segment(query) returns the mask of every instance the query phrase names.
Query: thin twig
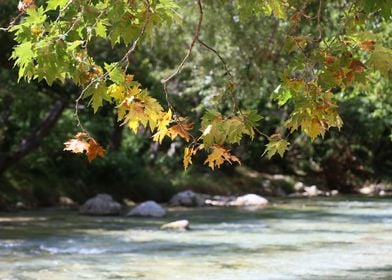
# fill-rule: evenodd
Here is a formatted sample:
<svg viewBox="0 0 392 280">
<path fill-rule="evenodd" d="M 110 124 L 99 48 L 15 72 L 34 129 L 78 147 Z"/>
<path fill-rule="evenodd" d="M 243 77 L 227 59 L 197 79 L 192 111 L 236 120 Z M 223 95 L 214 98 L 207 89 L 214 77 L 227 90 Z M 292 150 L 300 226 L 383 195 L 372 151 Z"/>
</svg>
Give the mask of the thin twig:
<svg viewBox="0 0 392 280">
<path fill-rule="evenodd" d="M 233 77 L 231 73 L 228 68 L 227 64 L 221 55 L 213 48 L 208 45 L 200 39 L 196 40 L 204 47 L 215 54 L 219 59 L 223 65 L 224 68 L 226 73 L 225 74 L 229 76 L 229 82 L 235 85 L 234 80 L 233 82 Z M 237 97 L 233 93 L 232 89 L 230 89 L 229 92 L 230 96 L 232 99 L 234 109 L 234 113 L 239 112 L 237 111 L 241 112 L 239 108 Z"/>
<path fill-rule="evenodd" d="M 172 103 L 170 102 L 169 98 L 169 94 L 167 88 L 167 83 L 177 75 L 179 74 L 179 73 L 182 69 L 185 63 L 188 59 L 197 41 L 200 34 L 202 24 L 203 20 L 203 9 L 202 0 L 197 0 L 197 2 L 199 9 L 199 17 L 198 24 L 197 24 L 195 32 L 190 45 L 185 55 L 180 64 L 179 64 L 174 72 L 166 78 L 161 80 L 161 84 L 162 83 L 166 101 L 168 107 L 172 109 L 172 111 L 176 112 L 176 110 Z"/>
<path fill-rule="evenodd" d="M 317 41 L 320 42 L 322 38 L 322 31 L 320 22 L 321 20 L 321 12 L 322 4 L 322 0 L 319 0 L 319 6 L 317 14 L 317 26 L 319 33 L 319 39 L 318 37 Z"/>
<path fill-rule="evenodd" d="M 21 17 L 21 16 L 25 14 L 25 11 L 23 11 L 19 13 L 10 23 L 7 27 L 3 28 L 4 27 L 0 28 L 1 32 L 2 31 L 8 32 L 16 23 Z"/>
<path fill-rule="evenodd" d="M 228 68 L 227 64 L 221 55 L 214 49 L 201 40 L 202 39 L 197 38 L 198 43 L 199 43 L 204 47 L 215 54 L 219 59 L 222 63 L 226 72 L 225 74 L 227 74 L 230 78 L 234 78 L 233 77 L 231 73 Z"/>
<path fill-rule="evenodd" d="M 71 5 L 74 0 L 69 0 L 65 6 L 61 9 L 60 8 L 59 13 L 55 21 L 56 22 L 58 22 L 59 21 L 61 17 L 63 12 Z"/>
<path fill-rule="evenodd" d="M 203 19 L 203 12 L 202 1 L 198 0 L 199 14 L 199 21 L 194 35 L 190 45 L 185 56 L 177 68 L 170 76 L 166 78 L 161 80 L 161 84 L 165 84 L 177 75 L 181 70 L 185 63 L 188 59 L 199 36 Z"/>
</svg>

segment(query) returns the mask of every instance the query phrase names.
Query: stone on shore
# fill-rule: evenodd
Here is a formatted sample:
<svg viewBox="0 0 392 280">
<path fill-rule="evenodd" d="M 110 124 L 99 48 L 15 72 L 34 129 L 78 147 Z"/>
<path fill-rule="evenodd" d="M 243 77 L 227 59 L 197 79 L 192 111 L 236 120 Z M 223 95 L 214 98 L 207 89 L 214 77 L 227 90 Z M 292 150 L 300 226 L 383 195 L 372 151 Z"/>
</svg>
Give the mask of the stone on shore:
<svg viewBox="0 0 392 280">
<path fill-rule="evenodd" d="M 260 207 L 265 206 L 268 204 L 268 200 L 263 197 L 260 196 L 255 194 L 245 194 L 247 195 L 240 196 L 235 199 L 235 200 L 230 202 L 229 205 L 232 206 L 256 206 Z"/>
<path fill-rule="evenodd" d="M 170 199 L 169 204 L 172 206 L 176 206 L 195 207 L 200 207 L 205 205 L 205 200 L 209 198 L 209 195 L 198 193 L 196 193 L 190 190 L 185 190 L 187 191 L 183 191 L 176 194 Z"/>
</svg>

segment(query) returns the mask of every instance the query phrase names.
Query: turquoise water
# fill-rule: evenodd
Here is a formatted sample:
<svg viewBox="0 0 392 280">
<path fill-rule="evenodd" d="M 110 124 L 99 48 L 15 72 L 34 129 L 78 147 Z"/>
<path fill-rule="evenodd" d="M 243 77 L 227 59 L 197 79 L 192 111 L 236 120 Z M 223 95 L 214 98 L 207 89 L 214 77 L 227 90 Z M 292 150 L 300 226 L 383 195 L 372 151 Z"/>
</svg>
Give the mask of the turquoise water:
<svg viewBox="0 0 392 280">
<path fill-rule="evenodd" d="M 0 213 L 0 279 L 175 279 L 374 279 L 392 279 L 392 200 L 384 199 L 367 200 L 352 198 L 347 200 L 280 200 L 271 203 L 270 207 L 258 210 L 229 208 L 170 209 L 167 218 L 153 219 L 122 217 L 83 217 L 71 210 L 50 209 L 16 213 Z M 189 219 L 193 230 L 184 232 L 159 231 L 159 225 L 178 219 Z"/>
</svg>

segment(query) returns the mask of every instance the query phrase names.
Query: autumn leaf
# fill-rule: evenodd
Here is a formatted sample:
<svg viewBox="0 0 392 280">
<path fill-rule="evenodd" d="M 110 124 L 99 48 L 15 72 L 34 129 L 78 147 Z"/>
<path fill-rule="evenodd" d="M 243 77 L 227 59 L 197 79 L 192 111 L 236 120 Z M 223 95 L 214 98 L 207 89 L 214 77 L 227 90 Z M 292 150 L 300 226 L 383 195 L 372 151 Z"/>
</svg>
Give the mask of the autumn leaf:
<svg viewBox="0 0 392 280">
<path fill-rule="evenodd" d="M 284 154 L 290 144 L 287 140 L 283 139 L 282 139 L 280 134 L 274 134 L 270 136 L 269 142 L 270 143 L 266 144 L 266 148 L 263 154 L 262 155 L 263 157 L 266 153 L 269 160 L 270 159 L 271 159 L 274 154 L 278 153 L 282 158 Z"/>
<path fill-rule="evenodd" d="M 360 43 L 360 48 L 363 50 L 368 51 L 372 51 L 374 49 L 375 41 L 371 40 L 365 40 Z"/>
<path fill-rule="evenodd" d="M 168 133 L 173 141 L 177 136 L 183 137 L 182 138 L 187 142 L 189 142 L 191 137 L 189 133 L 189 129 L 190 131 L 193 127 L 193 124 L 191 123 L 181 123 L 171 127 L 168 129 Z"/>
<path fill-rule="evenodd" d="M 212 153 L 210 153 L 204 163 L 204 164 L 208 164 L 209 167 L 214 170 L 215 167 L 221 168 L 219 167 L 226 161 L 232 164 L 232 162 L 237 162 L 241 164 L 240 160 L 235 156 L 230 154 L 230 150 L 227 149 L 219 145 L 213 145 L 212 147 L 211 145 L 212 151 Z"/>
<path fill-rule="evenodd" d="M 36 6 L 33 0 L 23 0 L 18 3 L 17 8 L 19 11 L 23 13 L 27 11 L 26 10 L 30 8 L 34 9 Z"/>
<path fill-rule="evenodd" d="M 362 73 L 364 71 L 365 67 L 365 65 L 360 61 L 356 59 L 353 59 L 350 64 L 349 67 L 353 72 L 358 73 Z"/>
<path fill-rule="evenodd" d="M 104 157 L 105 151 L 102 146 L 97 143 L 96 140 L 90 137 L 88 140 L 88 147 L 87 152 L 86 154 L 89 161 L 90 162 L 96 158 L 97 156 Z"/>
<path fill-rule="evenodd" d="M 104 157 L 105 151 L 101 145 L 93 138 L 90 136 L 85 132 L 79 132 L 73 138 L 68 141 L 64 143 L 65 145 L 64 151 L 69 151 L 73 153 L 82 153 L 86 152 L 87 157 L 89 161 L 90 162 L 96 158 L 98 156 Z"/>
<path fill-rule="evenodd" d="M 192 158 L 201 147 L 203 145 L 196 147 L 192 146 L 188 148 L 187 146 L 184 150 L 183 162 L 184 168 L 186 170 L 192 162 Z"/>
<path fill-rule="evenodd" d="M 161 144 L 165 136 L 167 136 L 169 133 L 168 126 L 169 124 L 172 120 L 172 112 L 170 108 L 167 113 L 162 113 L 162 116 L 158 122 L 157 131 L 153 136 L 153 139 L 155 142 L 159 142 Z"/>
<path fill-rule="evenodd" d="M 64 150 L 66 151 L 70 151 L 73 153 L 82 153 L 88 149 L 88 145 L 89 145 L 86 140 L 88 136 L 87 134 L 83 132 L 79 132 L 73 138 L 63 144 L 65 144 L 65 146 Z"/>
</svg>

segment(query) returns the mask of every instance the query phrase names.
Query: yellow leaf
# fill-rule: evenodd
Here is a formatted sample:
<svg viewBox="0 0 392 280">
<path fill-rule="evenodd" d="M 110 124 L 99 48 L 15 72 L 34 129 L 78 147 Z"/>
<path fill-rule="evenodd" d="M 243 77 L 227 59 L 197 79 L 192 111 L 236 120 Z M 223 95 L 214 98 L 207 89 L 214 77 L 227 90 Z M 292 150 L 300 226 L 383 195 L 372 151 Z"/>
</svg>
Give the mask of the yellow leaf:
<svg viewBox="0 0 392 280">
<path fill-rule="evenodd" d="M 184 154 L 183 161 L 184 169 L 186 170 L 192 162 L 192 156 L 196 154 L 196 153 L 199 148 L 200 147 L 196 147 L 192 146 L 190 148 L 186 147 L 184 150 Z"/>
<path fill-rule="evenodd" d="M 165 136 L 168 136 L 169 134 L 168 128 L 167 128 L 172 119 L 172 113 L 170 109 L 169 109 L 167 113 L 162 115 L 161 119 L 158 122 L 157 131 L 153 136 L 153 140 L 158 142 L 161 144 Z"/>
<path fill-rule="evenodd" d="M 325 128 L 322 125 L 319 120 L 314 118 L 315 119 L 309 120 L 304 120 L 301 125 L 305 133 L 309 135 L 311 137 L 312 141 L 319 135 L 324 136 L 325 132 Z"/>
<path fill-rule="evenodd" d="M 111 97 L 118 101 L 123 101 L 125 97 L 125 91 L 124 87 L 114 84 L 113 84 L 108 87 L 108 89 L 107 94 Z"/>
<path fill-rule="evenodd" d="M 211 154 L 210 153 L 204 163 L 205 164 L 209 163 L 208 164 L 209 167 L 214 170 L 215 167 L 221 168 L 219 167 L 226 161 L 232 164 L 232 162 L 237 162 L 241 164 L 240 160 L 235 156 L 230 154 L 230 150 L 218 145 L 214 145 L 210 147 L 213 149 L 211 150 L 213 150 Z"/>
</svg>

